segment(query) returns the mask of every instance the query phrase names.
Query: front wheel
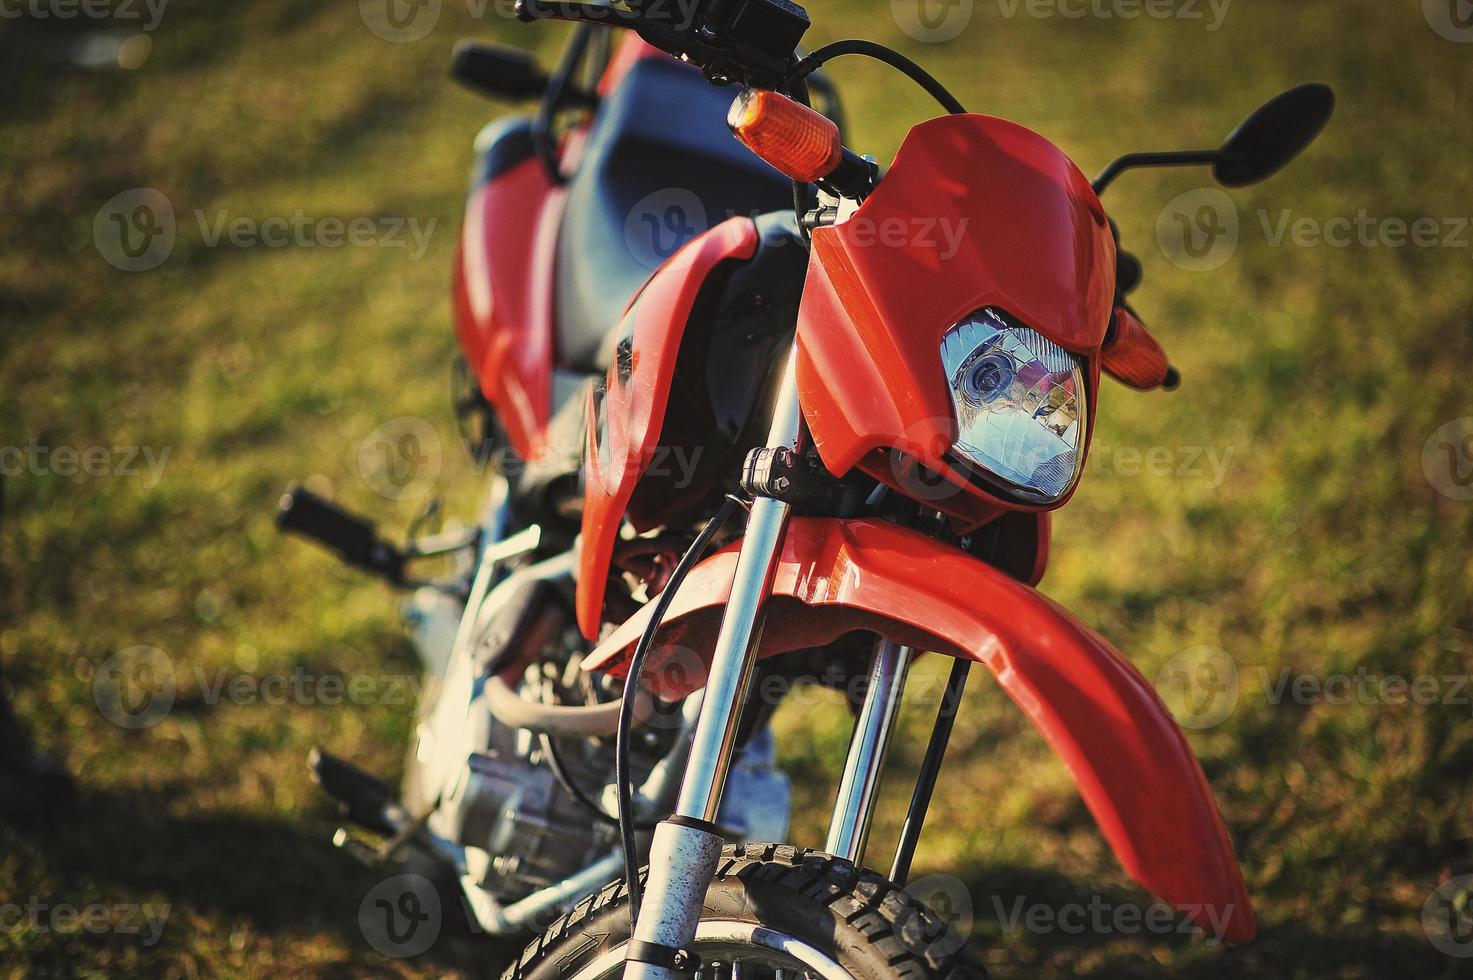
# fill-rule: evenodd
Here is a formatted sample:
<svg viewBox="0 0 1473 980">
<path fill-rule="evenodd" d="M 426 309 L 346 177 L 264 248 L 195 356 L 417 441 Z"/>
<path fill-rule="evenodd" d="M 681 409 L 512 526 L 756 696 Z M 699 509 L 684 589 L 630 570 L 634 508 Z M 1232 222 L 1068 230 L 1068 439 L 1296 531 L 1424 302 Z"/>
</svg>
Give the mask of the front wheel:
<svg viewBox="0 0 1473 980">
<path fill-rule="evenodd" d="M 965 949 L 961 936 L 929 908 L 880 875 L 824 853 L 786 845 L 752 844 L 726 846 L 706 898 L 693 950 L 700 959 L 702 980 L 894 980 L 982 980 L 986 974 Z M 621 976 L 629 932 L 628 893 L 621 879 L 579 903 L 538 938 L 503 975 L 503 980 L 608 980 Z"/>
</svg>

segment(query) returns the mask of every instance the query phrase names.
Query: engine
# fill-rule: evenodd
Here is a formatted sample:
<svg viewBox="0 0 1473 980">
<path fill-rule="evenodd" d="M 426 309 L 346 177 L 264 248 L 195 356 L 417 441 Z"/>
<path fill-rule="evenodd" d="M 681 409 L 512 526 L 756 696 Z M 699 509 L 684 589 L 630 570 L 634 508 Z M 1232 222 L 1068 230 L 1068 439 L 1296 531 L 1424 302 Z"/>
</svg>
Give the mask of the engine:
<svg viewBox="0 0 1473 980">
<path fill-rule="evenodd" d="M 612 788 L 615 740 L 611 730 L 554 734 L 536 722 L 551 708 L 607 704 L 618 698 L 621 684 L 579 670 L 582 650 L 573 620 L 567 579 L 572 557 L 563 555 L 517 571 L 490 592 L 474 624 L 459 625 L 460 603 L 426 589 L 411 599 L 408 619 L 429 672 L 417 731 L 418 742 L 406 781 L 406 801 L 414 812 L 428 812 L 427 830 L 463 853 L 463 885 L 481 888 L 501 907 L 555 887 L 620 854 Z M 782 840 L 787 830 L 789 786 L 775 766 L 773 739 L 764 725 L 753 734 L 734 761 L 720 823 L 733 838 Z M 671 809 L 699 699 L 691 698 L 685 705 L 661 706 L 631 742 L 631 760 L 641 820 L 647 822 Z M 457 655 L 456 631 L 464 629 L 469 640 Z M 621 859 L 605 880 L 620 874 Z"/>
</svg>

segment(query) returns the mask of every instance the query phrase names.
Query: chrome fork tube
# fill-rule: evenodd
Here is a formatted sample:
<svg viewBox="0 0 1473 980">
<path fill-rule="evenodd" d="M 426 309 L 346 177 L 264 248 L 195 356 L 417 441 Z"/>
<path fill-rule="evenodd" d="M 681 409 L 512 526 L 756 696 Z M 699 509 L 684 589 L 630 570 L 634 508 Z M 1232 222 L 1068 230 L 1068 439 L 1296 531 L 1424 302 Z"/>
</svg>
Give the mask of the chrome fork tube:
<svg viewBox="0 0 1473 980">
<path fill-rule="evenodd" d="M 864 703 L 856 723 L 835 803 L 825 848 L 828 852 L 858 864 L 862 860 L 877 801 L 880 779 L 890 742 L 901 708 L 903 691 L 912 657 L 911 648 L 882 638 L 875 647 Z"/>
<path fill-rule="evenodd" d="M 733 754 L 741 705 L 754 668 L 756 647 L 762 630 L 762 607 L 770 590 L 790 509 L 787 504 L 769 497 L 754 500 L 734 575 L 730 597 L 715 646 L 712 666 L 687 768 L 675 813 L 714 823 L 720 804 L 727 771 Z"/>
<path fill-rule="evenodd" d="M 753 501 L 734 575 L 730 596 L 714 648 L 712 664 L 694 737 L 687 770 L 675 812 L 685 817 L 714 823 L 732 754 L 741 706 L 751 675 L 762 626 L 762 609 L 771 587 L 791 506 L 774 498 L 760 497 Z M 790 353 L 780 387 L 767 442 L 769 448 L 782 447 L 802 451 L 805 435 L 795 386 L 796 351 Z"/>
<path fill-rule="evenodd" d="M 762 628 L 763 605 L 771 590 L 791 506 L 773 498 L 759 497 L 753 502 L 736 565 L 730 596 L 715 644 L 713 658 L 674 816 L 657 827 L 652 843 L 649 873 L 634 932 L 642 948 L 685 949 L 693 941 L 707 887 L 714 875 L 722 841 L 715 824 L 735 746 L 739 719 L 753 671 Z M 795 387 L 795 350 L 788 356 L 767 441 L 768 447 L 803 451 L 806 438 Z M 670 966 L 633 960 L 626 965 L 625 980 L 679 980 L 682 972 Z"/>
</svg>

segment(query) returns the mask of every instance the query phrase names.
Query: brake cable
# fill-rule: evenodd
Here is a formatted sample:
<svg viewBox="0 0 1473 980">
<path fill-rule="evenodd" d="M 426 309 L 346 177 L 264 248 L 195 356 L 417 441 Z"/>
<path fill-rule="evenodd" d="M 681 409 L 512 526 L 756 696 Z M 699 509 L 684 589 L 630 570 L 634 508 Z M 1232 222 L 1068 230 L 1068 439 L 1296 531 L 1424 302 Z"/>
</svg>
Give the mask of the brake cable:
<svg viewBox="0 0 1473 980">
<path fill-rule="evenodd" d="M 967 110 L 941 83 L 912 60 L 887 46 L 869 40 L 849 39 L 824 45 L 798 62 L 785 76 L 783 87 L 788 88 L 793 80 L 806 77 L 829 60 L 846 55 L 862 55 L 882 62 L 900 71 L 923 88 L 950 114 L 964 114 Z"/>
<path fill-rule="evenodd" d="M 655 637 L 669 607 L 688 572 L 701 557 L 712 539 L 738 506 L 745 506 L 745 501 L 730 493 L 718 511 L 698 534 L 677 564 L 664 588 L 654 601 L 654 608 L 629 663 L 616 731 L 615 776 L 618 821 L 624 858 L 626 883 L 629 894 L 630 934 L 634 931 L 642 891 L 638 874 L 637 829 L 633 813 L 633 789 L 630 768 L 630 742 L 636 695 L 641 674 Z"/>
</svg>

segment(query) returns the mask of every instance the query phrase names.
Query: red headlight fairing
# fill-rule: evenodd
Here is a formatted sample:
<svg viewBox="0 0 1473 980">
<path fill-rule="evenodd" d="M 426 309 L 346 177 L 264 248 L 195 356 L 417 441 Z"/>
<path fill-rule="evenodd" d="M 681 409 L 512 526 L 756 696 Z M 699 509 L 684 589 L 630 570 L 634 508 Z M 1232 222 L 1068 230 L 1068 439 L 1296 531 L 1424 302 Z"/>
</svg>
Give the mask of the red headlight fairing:
<svg viewBox="0 0 1473 980">
<path fill-rule="evenodd" d="M 798 382 L 805 415 L 825 464 L 836 474 L 858 467 L 895 486 L 896 480 L 874 461 L 876 450 L 897 450 L 939 474 L 954 472 L 945 460 L 957 438 L 951 395 L 939 352 L 943 334 L 973 311 L 990 306 L 1004 309 L 1057 345 L 1089 360 L 1087 383 L 1092 392 L 1098 381 L 1098 354 L 1112 309 L 1115 259 L 1113 239 L 1103 211 L 1086 178 L 1058 148 L 1026 128 L 992 117 L 968 115 L 937 118 L 912 129 L 882 184 L 847 223 L 814 231 L 813 254 L 798 323 Z M 956 478 L 973 503 L 1021 509 L 1041 507 L 1000 498 L 960 476 Z M 957 500 L 944 509 L 962 510 Z M 1045 506 L 1060 506 L 1068 495 Z"/>
</svg>

